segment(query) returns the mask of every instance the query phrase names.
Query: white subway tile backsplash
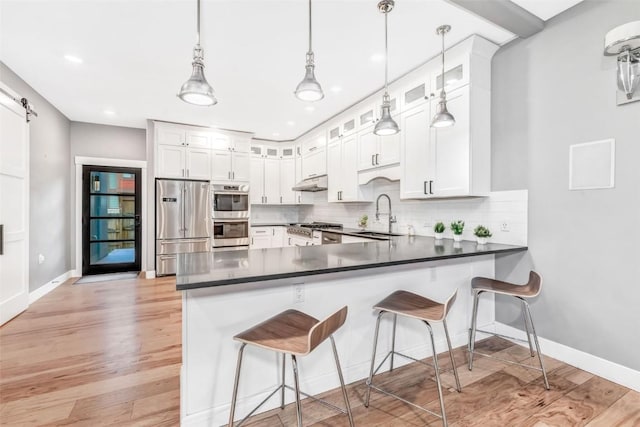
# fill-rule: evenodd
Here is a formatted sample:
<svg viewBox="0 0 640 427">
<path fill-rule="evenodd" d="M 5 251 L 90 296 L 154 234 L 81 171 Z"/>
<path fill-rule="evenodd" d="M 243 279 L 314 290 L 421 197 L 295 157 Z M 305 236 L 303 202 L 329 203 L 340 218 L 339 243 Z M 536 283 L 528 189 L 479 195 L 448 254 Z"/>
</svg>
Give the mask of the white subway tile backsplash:
<svg viewBox="0 0 640 427">
<path fill-rule="evenodd" d="M 488 197 L 479 198 L 424 200 L 399 200 L 399 181 L 392 182 L 378 179 L 366 184 L 373 186 L 373 194 L 377 196 L 382 193 L 388 194 L 392 202 L 392 210 L 397 219 L 397 223 L 393 225 L 393 231 L 403 234 L 408 233 L 409 225 L 413 226 L 416 235 L 433 236 L 433 227 L 439 220 L 446 224 L 445 238 L 453 238 L 449 223 L 459 219 L 465 221 L 466 226 L 463 235 L 464 240 L 474 240 L 473 231 L 476 226 L 481 224 L 489 228 L 494 236 L 489 241 L 499 243 L 526 245 L 528 226 L 528 190 L 492 192 Z M 346 227 L 355 228 L 361 215 L 367 214 L 369 218 L 368 229 L 376 231 L 388 231 L 387 215 L 381 215 L 379 222 L 375 218 L 375 203 L 327 203 L 327 192 L 314 193 L 314 205 L 306 206 L 253 206 L 251 214 L 253 222 L 302 222 L 323 221 L 341 223 Z M 386 199 L 381 199 L 380 212 L 387 214 L 388 210 Z M 501 231 L 502 222 L 508 223 L 508 231 Z"/>
</svg>

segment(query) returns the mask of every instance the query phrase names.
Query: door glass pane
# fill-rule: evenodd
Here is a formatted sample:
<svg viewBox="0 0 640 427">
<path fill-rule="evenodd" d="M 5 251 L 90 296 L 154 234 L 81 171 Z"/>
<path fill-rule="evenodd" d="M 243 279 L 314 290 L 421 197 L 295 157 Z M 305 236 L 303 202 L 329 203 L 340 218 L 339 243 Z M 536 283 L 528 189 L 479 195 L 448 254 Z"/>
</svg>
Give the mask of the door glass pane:
<svg viewBox="0 0 640 427">
<path fill-rule="evenodd" d="M 91 195 L 90 196 L 90 216 L 94 217 L 107 216 L 129 216 L 133 217 L 135 214 L 135 196 Z"/>
<path fill-rule="evenodd" d="M 374 121 L 374 114 L 373 110 L 370 110 L 365 113 L 361 115 L 360 116 L 360 125 L 364 125 L 368 123 L 370 123 Z"/>
<path fill-rule="evenodd" d="M 111 194 L 119 194 L 126 193 L 135 194 L 135 175 L 133 174 L 112 172 L 103 172 L 91 171 L 90 176 L 90 193 Z"/>
<path fill-rule="evenodd" d="M 91 243 L 90 246 L 90 264 L 95 265 L 130 263 L 135 263 L 135 254 L 134 241 L 129 242 L 113 242 Z"/>
<path fill-rule="evenodd" d="M 330 139 L 334 139 L 338 137 L 339 135 L 339 127 L 337 127 L 330 130 Z"/>
<path fill-rule="evenodd" d="M 345 132 L 347 132 L 353 130 L 355 127 L 355 119 L 352 119 L 343 124 L 343 128 Z"/>
<path fill-rule="evenodd" d="M 103 240 L 116 240 L 135 239 L 135 219 L 90 219 L 90 241 Z"/>
</svg>

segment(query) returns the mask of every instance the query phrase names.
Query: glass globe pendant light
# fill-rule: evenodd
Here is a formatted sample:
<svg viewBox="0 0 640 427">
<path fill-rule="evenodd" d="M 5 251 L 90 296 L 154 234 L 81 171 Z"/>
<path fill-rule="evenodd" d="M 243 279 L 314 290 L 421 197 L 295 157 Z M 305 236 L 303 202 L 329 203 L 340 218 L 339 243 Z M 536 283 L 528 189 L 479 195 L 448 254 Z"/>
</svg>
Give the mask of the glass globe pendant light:
<svg viewBox="0 0 640 427">
<path fill-rule="evenodd" d="M 303 101 L 317 101 L 323 99 L 324 94 L 320 84 L 315 77 L 315 73 L 314 54 L 312 48 L 312 13 L 311 0 L 308 1 L 309 20 L 309 47 L 306 56 L 306 69 L 304 78 L 298 85 L 294 93 L 297 98 Z"/>
<path fill-rule="evenodd" d="M 444 38 L 446 33 L 450 31 L 451 27 L 448 25 L 442 25 L 436 29 L 436 34 L 437 34 L 442 36 L 442 67 L 441 82 L 442 86 L 440 95 L 440 99 L 434 116 L 431 123 L 431 127 L 438 128 L 453 126 L 455 123 L 455 118 L 447 109 L 446 101 L 445 82 L 445 57 Z"/>
<path fill-rule="evenodd" d="M 374 134 L 381 136 L 385 136 L 397 134 L 400 130 L 397 124 L 393 119 L 390 112 L 390 97 L 388 93 L 388 31 L 387 22 L 388 14 L 394 7 L 394 0 L 383 0 L 378 3 L 378 8 L 380 12 L 384 13 L 385 21 L 385 92 L 383 96 L 383 102 L 381 108 L 381 117 L 374 127 Z"/>
<path fill-rule="evenodd" d="M 197 37 L 196 44 L 193 51 L 193 61 L 192 63 L 193 69 L 191 77 L 183 84 L 177 97 L 190 104 L 202 106 L 211 106 L 217 104 L 217 100 L 212 87 L 207 81 L 204 74 L 203 50 L 200 44 L 200 0 L 197 0 Z"/>
</svg>

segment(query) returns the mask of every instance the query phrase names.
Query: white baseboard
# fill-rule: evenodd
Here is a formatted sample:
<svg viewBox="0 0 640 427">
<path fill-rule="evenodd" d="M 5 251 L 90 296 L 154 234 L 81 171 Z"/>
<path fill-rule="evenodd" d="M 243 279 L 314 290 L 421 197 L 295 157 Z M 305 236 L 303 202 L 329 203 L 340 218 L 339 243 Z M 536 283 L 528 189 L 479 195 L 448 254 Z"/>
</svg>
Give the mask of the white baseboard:
<svg viewBox="0 0 640 427">
<path fill-rule="evenodd" d="M 634 390 L 640 392 L 640 372 L 627 367 L 547 339 L 539 337 L 540 346 L 543 354 L 601 377 Z M 496 333 L 526 340 L 526 335 L 524 331 L 496 321 L 495 328 Z M 518 344 L 526 346 L 526 343 L 514 341 Z"/>
<path fill-rule="evenodd" d="M 75 270 L 70 270 L 53 279 L 42 286 L 33 291 L 29 293 L 29 304 L 33 303 L 59 286 L 71 277 L 75 277 Z"/>
<path fill-rule="evenodd" d="M 144 271 L 144 277 L 147 279 L 152 279 L 156 278 L 156 274 L 155 270 L 146 270 L 148 271 Z"/>
</svg>

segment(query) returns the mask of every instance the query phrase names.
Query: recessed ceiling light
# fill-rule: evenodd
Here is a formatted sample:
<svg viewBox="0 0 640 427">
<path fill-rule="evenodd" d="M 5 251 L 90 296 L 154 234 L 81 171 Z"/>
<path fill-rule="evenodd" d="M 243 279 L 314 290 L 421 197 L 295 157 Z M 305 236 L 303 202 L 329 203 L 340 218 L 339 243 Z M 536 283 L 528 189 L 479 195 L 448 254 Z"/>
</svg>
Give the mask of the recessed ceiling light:
<svg viewBox="0 0 640 427">
<path fill-rule="evenodd" d="M 373 54 L 370 59 L 371 59 L 372 62 L 381 62 L 385 59 L 385 55 L 381 53 L 375 53 L 377 54 Z"/>
<path fill-rule="evenodd" d="M 115 112 L 111 110 L 104 110 L 104 114 L 107 115 L 111 116 L 115 115 Z"/>
<path fill-rule="evenodd" d="M 68 61 L 76 64 L 80 64 L 84 61 L 80 58 L 76 56 L 70 55 L 64 55 L 64 58 Z"/>
<path fill-rule="evenodd" d="M 336 85 L 337 86 L 332 86 L 330 90 L 335 93 L 341 92 L 342 90 L 342 88 L 341 87 Z"/>
<path fill-rule="evenodd" d="M 276 132 L 275 132 L 271 134 L 273 135 L 272 136 L 276 137 L 280 136 L 280 133 Z"/>
<path fill-rule="evenodd" d="M 312 112 L 315 110 L 315 107 L 314 107 L 310 105 L 305 107 L 305 111 Z"/>
<path fill-rule="evenodd" d="M 295 122 L 293 121 L 287 121 L 287 125 L 290 126 L 294 126 L 295 124 Z"/>
</svg>

